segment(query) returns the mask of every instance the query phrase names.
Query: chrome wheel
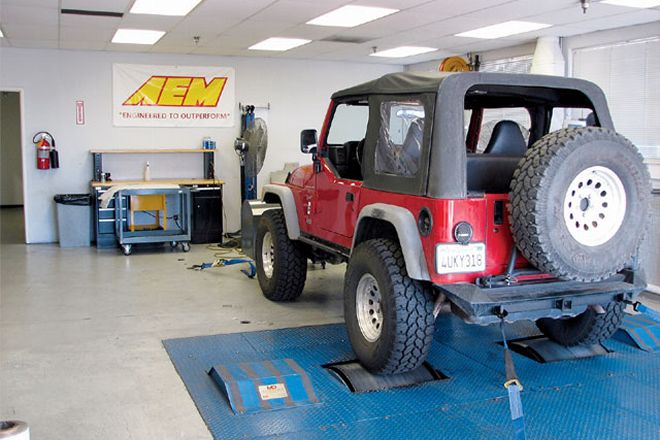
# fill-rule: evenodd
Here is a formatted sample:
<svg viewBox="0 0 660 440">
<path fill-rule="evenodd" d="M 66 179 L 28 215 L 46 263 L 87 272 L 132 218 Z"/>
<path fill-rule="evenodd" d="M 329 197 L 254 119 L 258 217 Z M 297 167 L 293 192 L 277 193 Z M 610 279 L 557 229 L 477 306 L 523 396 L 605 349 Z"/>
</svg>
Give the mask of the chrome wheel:
<svg viewBox="0 0 660 440">
<path fill-rule="evenodd" d="M 362 276 L 357 285 L 356 298 L 356 311 L 358 324 L 362 334 L 367 341 L 372 342 L 376 341 L 380 336 L 382 331 L 383 315 L 381 305 L 381 296 L 378 284 L 376 280 L 371 274 L 367 273 Z"/>
<path fill-rule="evenodd" d="M 270 232 L 266 232 L 263 237 L 262 245 L 262 249 L 261 251 L 262 255 L 263 271 L 267 278 L 271 278 L 273 276 L 274 264 L 274 247 L 272 239 L 272 236 Z"/>
<path fill-rule="evenodd" d="M 582 245 L 593 247 L 606 243 L 616 234 L 623 222 L 626 212 L 626 192 L 620 179 L 611 169 L 601 166 L 594 166 L 581 171 L 570 184 L 564 199 L 564 218 L 566 227 L 573 238 Z"/>
</svg>

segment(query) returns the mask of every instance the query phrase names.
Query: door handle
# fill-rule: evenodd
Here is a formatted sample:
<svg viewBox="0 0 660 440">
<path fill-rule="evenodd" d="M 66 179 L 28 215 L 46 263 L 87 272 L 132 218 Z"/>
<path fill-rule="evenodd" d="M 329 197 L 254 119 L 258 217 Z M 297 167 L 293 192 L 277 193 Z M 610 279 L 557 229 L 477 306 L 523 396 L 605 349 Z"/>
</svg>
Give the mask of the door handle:
<svg viewBox="0 0 660 440">
<path fill-rule="evenodd" d="M 345 196 L 346 201 L 353 202 L 354 200 L 354 194 L 349 192 L 347 192 Z"/>
</svg>

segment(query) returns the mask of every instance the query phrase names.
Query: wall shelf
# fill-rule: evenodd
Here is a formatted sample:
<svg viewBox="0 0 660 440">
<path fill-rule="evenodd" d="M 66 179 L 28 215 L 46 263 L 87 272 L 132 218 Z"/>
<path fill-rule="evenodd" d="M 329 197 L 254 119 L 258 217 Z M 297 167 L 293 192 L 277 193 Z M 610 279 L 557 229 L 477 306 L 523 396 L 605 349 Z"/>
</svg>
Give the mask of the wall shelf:
<svg viewBox="0 0 660 440">
<path fill-rule="evenodd" d="M 168 154 L 191 153 L 213 153 L 217 150 L 213 149 L 197 149 L 175 148 L 169 148 L 165 149 L 118 149 L 96 150 L 90 150 L 90 154 Z"/>
</svg>

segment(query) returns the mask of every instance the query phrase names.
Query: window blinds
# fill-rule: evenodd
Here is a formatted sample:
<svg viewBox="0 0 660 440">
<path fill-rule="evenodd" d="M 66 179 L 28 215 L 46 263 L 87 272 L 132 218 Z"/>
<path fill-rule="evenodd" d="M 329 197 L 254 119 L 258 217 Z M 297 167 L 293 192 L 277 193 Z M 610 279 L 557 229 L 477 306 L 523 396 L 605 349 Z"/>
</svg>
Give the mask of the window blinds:
<svg viewBox="0 0 660 440">
<path fill-rule="evenodd" d="M 597 47 L 577 49 L 573 51 L 573 75 L 593 82 L 600 86 L 606 95 L 616 130 L 628 138 L 638 146 L 644 146 L 654 151 L 655 155 L 660 154 L 660 36 L 648 39 Z"/>
</svg>

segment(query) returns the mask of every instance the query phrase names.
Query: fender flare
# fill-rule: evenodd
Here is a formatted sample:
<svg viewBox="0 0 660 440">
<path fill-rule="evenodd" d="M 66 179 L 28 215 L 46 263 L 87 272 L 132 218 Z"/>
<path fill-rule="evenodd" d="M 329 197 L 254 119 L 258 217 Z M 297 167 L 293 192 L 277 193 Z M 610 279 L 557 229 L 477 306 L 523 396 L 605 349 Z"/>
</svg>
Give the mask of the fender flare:
<svg viewBox="0 0 660 440">
<path fill-rule="evenodd" d="M 360 212 L 356 225 L 356 229 L 353 237 L 352 250 L 355 248 L 355 241 L 360 227 L 361 221 L 365 218 L 373 218 L 385 221 L 393 225 L 396 231 L 404 258 L 408 275 L 413 279 L 427 281 L 431 280 L 428 270 L 427 264 L 415 218 L 411 212 L 407 209 L 399 206 L 380 203 L 376 203 L 364 206 Z"/>
<path fill-rule="evenodd" d="M 291 189 L 285 186 L 272 184 L 267 184 L 263 186 L 263 199 L 265 199 L 267 194 L 275 194 L 279 199 L 284 213 L 288 236 L 292 240 L 297 240 L 300 236 L 300 229 L 298 221 L 297 211 L 294 197 Z"/>
</svg>

